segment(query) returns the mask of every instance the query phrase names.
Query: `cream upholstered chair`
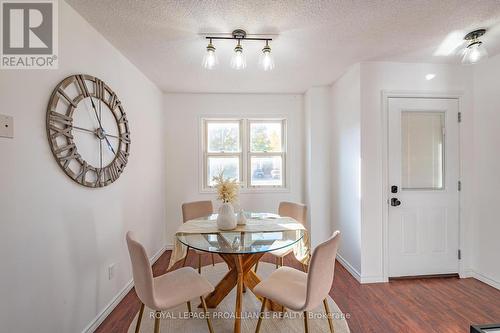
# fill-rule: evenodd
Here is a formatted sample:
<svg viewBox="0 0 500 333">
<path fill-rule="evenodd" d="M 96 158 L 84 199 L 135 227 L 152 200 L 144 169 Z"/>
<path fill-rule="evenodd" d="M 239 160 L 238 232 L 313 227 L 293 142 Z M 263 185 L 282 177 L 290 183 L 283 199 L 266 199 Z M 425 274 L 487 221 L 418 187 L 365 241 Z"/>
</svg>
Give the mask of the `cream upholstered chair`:
<svg viewBox="0 0 500 333">
<path fill-rule="evenodd" d="M 307 215 L 307 206 L 303 204 L 299 203 L 285 202 L 280 202 L 278 210 L 278 214 L 281 216 L 293 218 L 306 227 Z M 288 247 L 270 252 L 275 257 L 276 261 L 276 268 L 283 265 L 283 261 L 284 257 L 293 251 L 293 248 Z M 255 267 L 255 271 L 257 272 L 258 266 L 258 262 Z M 304 271 L 306 271 L 306 267 L 307 266 L 303 265 Z"/>
<path fill-rule="evenodd" d="M 265 280 L 259 283 L 254 289 L 254 293 L 258 296 L 263 297 L 261 312 L 259 318 L 256 329 L 256 333 L 259 332 L 262 321 L 263 314 L 267 300 L 275 302 L 291 310 L 304 313 L 304 318 L 305 332 L 308 333 L 307 312 L 319 306 L 322 300 L 327 314 L 330 331 L 333 333 L 333 324 L 328 304 L 327 298 L 333 282 L 335 265 L 335 260 L 340 239 L 340 231 L 335 231 L 329 239 L 316 247 L 312 255 L 308 273 L 288 267 L 282 267 L 275 271 Z"/>
<path fill-rule="evenodd" d="M 198 201 L 194 202 L 184 203 L 182 206 L 183 222 L 185 222 L 198 218 L 207 216 L 213 213 L 213 206 L 211 201 Z M 194 250 L 198 257 L 198 271 L 201 275 L 201 259 L 204 252 L 196 250 Z M 186 262 L 189 252 L 189 247 L 188 247 L 186 256 L 183 262 L 183 267 L 185 266 Z M 212 261 L 212 265 L 215 265 L 214 255 L 212 252 L 211 257 Z"/>
<path fill-rule="evenodd" d="M 145 305 L 149 308 L 156 311 L 154 330 L 155 333 L 159 333 L 160 321 L 160 317 L 158 313 L 186 302 L 190 313 L 191 313 L 191 307 L 190 300 L 196 297 L 200 298 L 205 312 L 210 333 L 214 333 L 209 316 L 207 314 L 207 308 L 203 295 L 213 291 L 214 287 L 209 283 L 207 279 L 198 274 L 192 267 L 184 267 L 174 271 L 155 278 L 153 278 L 152 270 L 144 247 L 136 240 L 133 232 L 128 231 L 126 237 L 127 243 L 132 265 L 133 276 L 136 292 L 142 303 L 137 321 L 135 333 L 139 332 Z"/>
</svg>

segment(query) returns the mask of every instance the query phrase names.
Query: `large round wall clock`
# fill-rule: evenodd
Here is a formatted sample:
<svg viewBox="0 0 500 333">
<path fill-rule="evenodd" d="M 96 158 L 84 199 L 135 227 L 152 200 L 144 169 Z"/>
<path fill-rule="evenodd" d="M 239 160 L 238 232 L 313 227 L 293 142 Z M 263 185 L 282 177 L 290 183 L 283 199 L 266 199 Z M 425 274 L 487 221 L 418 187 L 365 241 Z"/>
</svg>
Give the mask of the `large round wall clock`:
<svg viewBox="0 0 500 333">
<path fill-rule="evenodd" d="M 57 85 L 52 94 L 48 105 L 46 117 L 46 127 L 48 139 L 53 155 L 61 168 L 72 180 L 86 187 L 101 187 L 109 185 L 118 179 L 124 170 L 127 163 L 130 151 L 130 133 L 128 121 L 123 107 L 118 97 L 109 86 L 99 79 L 89 75 L 81 74 L 68 77 Z"/>
</svg>

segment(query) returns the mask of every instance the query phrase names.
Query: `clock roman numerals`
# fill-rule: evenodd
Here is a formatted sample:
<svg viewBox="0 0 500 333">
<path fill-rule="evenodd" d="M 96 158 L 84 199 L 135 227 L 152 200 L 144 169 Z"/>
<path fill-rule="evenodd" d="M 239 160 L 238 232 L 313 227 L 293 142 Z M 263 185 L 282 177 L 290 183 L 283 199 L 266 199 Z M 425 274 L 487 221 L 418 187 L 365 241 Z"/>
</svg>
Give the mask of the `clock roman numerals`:
<svg viewBox="0 0 500 333">
<path fill-rule="evenodd" d="M 85 77 L 84 79 L 83 75 L 77 75 L 76 78 L 76 82 L 79 89 L 81 93 L 84 97 L 89 97 L 90 95 L 87 87 L 85 81 Z"/>
<path fill-rule="evenodd" d="M 126 115 L 127 114 L 122 114 L 120 118 L 118 119 L 118 123 L 121 124 L 128 125 L 128 121 Z"/>
<path fill-rule="evenodd" d="M 120 141 L 124 142 L 122 143 L 130 144 L 131 142 L 129 133 L 124 133 L 120 135 Z"/>
<path fill-rule="evenodd" d="M 49 128 L 53 133 L 51 134 L 51 138 L 55 138 L 59 136 L 64 136 L 68 138 L 73 139 L 73 137 L 71 133 L 72 127 L 69 126 L 65 128 L 61 128 L 54 126 L 56 125 L 51 124 Z"/>
<path fill-rule="evenodd" d="M 108 104 L 111 110 L 114 111 L 117 107 L 121 105 L 121 103 L 116 94 L 112 93 L 109 100 L 109 104 Z"/>
<path fill-rule="evenodd" d="M 72 118 L 68 116 L 54 111 L 50 111 L 49 114 L 49 121 L 51 124 L 54 123 L 58 123 L 62 125 L 68 126 L 72 126 Z"/>
<path fill-rule="evenodd" d="M 105 172 L 106 176 L 112 181 L 115 181 L 120 175 L 122 171 L 121 166 L 119 166 L 119 164 L 115 162 L 112 163 L 112 164 L 107 167 L 106 166 Z"/>
<path fill-rule="evenodd" d="M 49 116 L 49 130 L 51 138 L 54 139 L 60 136 L 63 136 L 70 139 L 74 139 L 71 132 L 72 128 L 72 118 L 63 114 L 54 111 L 50 111 Z"/>
<path fill-rule="evenodd" d="M 95 83 L 95 88 L 94 86 L 95 91 L 94 93 L 96 98 L 102 100 L 104 100 L 105 94 L 104 82 L 96 78 Z"/>
<path fill-rule="evenodd" d="M 63 169 L 67 169 L 69 164 L 71 160 L 79 158 L 80 156 L 77 151 L 76 147 L 74 144 L 70 144 L 61 148 L 54 152 L 58 159 L 60 164 L 63 166 Z M 61 154 L 65 152 L 67 151 L 69 152 L 65 154 Z"/>
<path fill-rule="evenodd" d="M 69 104 L 75 108 L 77 107 L 77 105 L 65 92 L 62 88 L 59 88 L 57 92 L 58 92 L 58 94 L 64 98 Z"/>
<path fill-rule="evenodd" d="M 87 174 L 89 170 L 89 166 L 87 162 L 85 161 L 84 161 L 78 174 L 76 177 L 76 181 L 80 183 L 80 184 L 84 184 L 85 182 L 86 174 Z"/>
</svg>

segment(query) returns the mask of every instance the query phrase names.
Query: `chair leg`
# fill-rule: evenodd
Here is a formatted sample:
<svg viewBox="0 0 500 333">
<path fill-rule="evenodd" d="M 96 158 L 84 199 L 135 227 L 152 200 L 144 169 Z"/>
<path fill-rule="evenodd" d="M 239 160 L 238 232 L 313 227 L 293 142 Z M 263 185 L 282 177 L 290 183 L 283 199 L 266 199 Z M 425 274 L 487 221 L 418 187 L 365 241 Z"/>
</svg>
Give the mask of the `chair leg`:
<svg viewBox="0 0 500 333">
<path fill-rule="evenodd" d="M 145 303 L 141 303 L 141 306 L 138 317 L 135 330 L 135 333 L 139 333 L 142 319 L 143 314 L 145 305 L 143 304 Z"/>
<path fill-rule="evenodd" d="M 259 262 L 257 260 L 257 263 L 255 265 L 254 272 L 257 273 L 258 267 Z"/>
<path fill-rule="evenodd" d="M 203 296 L 200 296 L 200 298 L 205 314 L 207 322 L 207 323 L 209 330 L 210 333 L 214 333 L 210 317 L 205 300 Z"/>
<path fill-rule="evenodd" d="M 189 247 L 187 247 L 187 252 L 183 262 L 182 267 L 185 267 L 186 263 L 189 253 Z"/>
<path fill-rule="evenodd" d="M 307 311 L 304 311 L 304 325 L 305 333 L 309 333 L 308 322 L 308 315 Z"/>
<path fill-rule="evenodd" d="M 326 299 L 324 299 L 323 302 L 325 310 L 327 317 L 330 330 L 330 333 L 334 333 L 333 321 L 332 320 L 328 303 L 328 300 Z"/>
<path fill-rule="evenodd" d="M 280 259 L 280 266 L 283 267 L 284 265 L 284 259 L 282 256 Z"/>
<path fill-rule="evenodd" d="M 280 268 L 279 267 L 279 257 L 276 257 L 276 269 Z"/>
<path fill-rule="evenodd" d="M 154 333 L 159 333 L 160 331 L 160 311 L 156 311 L 155 320 L 154 329 Z"/>
<path fill-rule="evenodd" d="M 192 313 L 191 302 L 189 301 L 187 301 L 187 306 L 189 314 L 189 317 L 192 317 Z"/>
<path fill-rule="evenodd" d="M 284 318 L 285 315 L 287 310 L 285 306 L 282 306 L 282 311 L 280 313 L 280 318 Z"/>
<path fill-rule="evenodd" d="M 266 304 L 267 300 L 266 298 L 263 298 L 262 303 L 261 312 L 260 310 L 258 322 L 257 324 L 255 333 L 259 333 L 263 318 Z"/>
<path fill-rule="evenodd" d="M 213 252 L 211 255 L 212 265 L 215 266 L 215 261 Z"/>
<path fill-rule="evenodd" d="M 202 260 L 202 256 L 200 253 L 198 256 L 198 270 L 199 274 L 201 274 Z"/>
</svg>

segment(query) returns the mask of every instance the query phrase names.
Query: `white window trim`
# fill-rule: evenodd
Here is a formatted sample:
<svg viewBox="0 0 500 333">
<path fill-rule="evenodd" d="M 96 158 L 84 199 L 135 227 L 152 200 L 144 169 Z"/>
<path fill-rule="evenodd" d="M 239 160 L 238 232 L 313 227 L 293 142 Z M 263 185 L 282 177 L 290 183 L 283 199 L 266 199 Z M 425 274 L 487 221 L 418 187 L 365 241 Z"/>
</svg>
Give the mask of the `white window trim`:
<svg viewBox="0 0 500 333">
<path fill-rule="evenodd" d="M 244 117 L 224 116 L 201 116 L 199 119 L 199 140 L 200 144 L 199 163 L 199 179 L 200 193 L 215 193 L 214 187 L 208 187 L 207 170 L 208 156 L 240 156 L 240 170 L 241 186 L 240 193 L 265 193 L 290 192 L 288 177 L 289 173 L 289 166 L 287 162 L 288 154 L 288 144 L 287 133 L 288 119 L 284 116 L 275 116 L 271 117 L 265 116 Z M 212 121 L 221 122 L 240 122 L 240 152 L 228 153 L 207 153 L 207 143 L 208 137 L 207 124 Z M 282 122 L 282 152 L 266 153 L 250 153 L 250 122 Z M 249 157 L 258 155 L 267 156 L 282 156 L 282 173 L 283 185 L 279 186 L 275 185 L 260 185 L 250 186 L 251 158 Z"/>
</svg>

